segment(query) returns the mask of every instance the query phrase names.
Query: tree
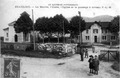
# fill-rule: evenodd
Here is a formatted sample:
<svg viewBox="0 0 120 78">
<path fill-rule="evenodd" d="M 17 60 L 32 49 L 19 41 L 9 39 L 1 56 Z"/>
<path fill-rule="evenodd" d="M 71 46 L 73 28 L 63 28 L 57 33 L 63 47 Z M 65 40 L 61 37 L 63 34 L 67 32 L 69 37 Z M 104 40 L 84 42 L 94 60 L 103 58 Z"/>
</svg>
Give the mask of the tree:
<svg viewBox="0 0 120 78">
<path fill-rule="evenodd" d="M 80 31 L 82 32 L 83 30 L 85 30 L 85 21 L 80 17 L 79 16 L 74 16 L 74 17 L 72 17 L 72 19 L 70 20 L 70 26 L 69 29 L 70 31 L 74 33 L 75 36 L 75 34 L 78 35 L 79 34 L 79 28 L 80 28 Z M 79 27 L 80 26 L 80 27 Z"/>
<path fill-rule="evenodd" d="M 65 32 L 66 34 L 67 28 L 68 30 L 69 23 L 65 17 L 61 14 L 59 15 L 55 15 L 53 18 L 52 22 L 53 24 L 52 23 L 53 27 L 52 25 L 53 31 L 53 32 L 57 32 L 58 34 L 58 43 L 59 41 L 59 36 L 62 32 L 63 36 Z"/>
<path fill-rule="evenodd" d="M 31 26 L 33 26 L 33 22 L 29 16 L 30 15 L 26 12 L 23 12 L 20 17 L 19 17 L 14 25 L 15 31 L 16 32 L 18 33 L 23 32 L 25 34 L 25 38 L 26 38 L 26 34 L 31 31 L 33 27 Z"/>
<path fill-rule="evenodd" d="M 48 29 L 49 25 L 48 27 L 49 23 L 48 25 L 49 21 L 49 18 L 47 17 L 40 17 L 42 18 L 38 18 L 35 23 L 35 29 L 36 31 L 40 31 L 40 34 L 42 34 L 43 40 L 44 43 L 44 34 L 49 32 L 49 27 Z"/>
<path fill-rule="evenodd" d="M 47 33 L 48 31 L 48 20 L 50 20 L 46 17 L 41 17 L 43 18 L 38 18 L 35 23 L 35 30 L 39 31 L 43 33 Z"/>
<path fill-rule="evenodd" d="M 118 17 L 114 17 L 114 18 L 109 24 L 108 29 L 113 33 L 118 33 L 119 31 L 119 20 L 120 16 L 116 16 Z"/>
</svg>

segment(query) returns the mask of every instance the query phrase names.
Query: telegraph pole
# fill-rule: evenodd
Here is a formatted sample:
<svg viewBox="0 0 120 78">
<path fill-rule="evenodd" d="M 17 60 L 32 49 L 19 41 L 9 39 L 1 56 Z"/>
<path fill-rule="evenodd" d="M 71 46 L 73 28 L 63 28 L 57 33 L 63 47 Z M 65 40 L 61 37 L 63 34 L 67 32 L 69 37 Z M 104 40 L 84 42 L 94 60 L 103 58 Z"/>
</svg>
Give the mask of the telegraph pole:
<svg viewBox="0 0 120 78">
<path fill-rule="evenodd" d="M 2 56 L 1 51 L 1 36 L 0 39 L 0 58 Z"/>
<path fill-rule="evenodd" d="M 80 18 L 79 21 L 79 44 L 83 43 L 82 42 L 82 38 L 81 25 L 81 12 L 79 10 L 78 13 Z"/>
<path fill-rule="evenodd" d="M 33 27 L 33 39 L 34 49 L 35 51 L 35 34 L 34 23 L 34 19 L 33 8 L 32 10 L 32 15 Z"/>
<path fill-rule="evenodd" d="M 3 78 L 2 75 L 3 77 L 2 72 L 2 58 L 1 47 L 1 36 L 0 39 L 0 74 L 1 76 L 0 77 Z"/>
<path fill-rule="evenodd" d="M 63 21 L 63 43 L 65 43 L 65 35 L 64 24 L 64 19 Z"/>
</svg>

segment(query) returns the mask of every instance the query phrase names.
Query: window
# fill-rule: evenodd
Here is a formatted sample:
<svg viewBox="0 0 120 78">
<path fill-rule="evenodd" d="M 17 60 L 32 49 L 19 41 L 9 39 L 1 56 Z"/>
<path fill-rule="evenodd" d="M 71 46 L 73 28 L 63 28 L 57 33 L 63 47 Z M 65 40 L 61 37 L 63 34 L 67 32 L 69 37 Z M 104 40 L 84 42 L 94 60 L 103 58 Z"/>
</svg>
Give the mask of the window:
<svg viewBox="0 0 120 78">
<path fill-rule="evenodd" d="M 115 40 L 115 36 L 111 36 L 111 40 Z"/>
<path fill-rule="evenodd" d="M 7 41 L 10 39 L 6 38 L 4 39 Z"/>
<path fill-rule="evenodd" d="M 86 36 L 86 40 L 89 40 L 89 36 Z"/>
<path fill-rule="evenodd" d="M 109 31 L 107 30 L 102 30 L 102 33 L 107 33 Z"/>
<path fill-rule="evenodd" d="M 105 40 L 106 40 L 106 36 L 102 36 L 102 39 Z"/>
<path fill-rule="evenodd" d="M 102 30 L 102 33 L 104 33 L 104 30 Z"/>
<path fill-rule="evenodd" d="M 105 33 L 107 33 L 107 30 L 105 30 Z"/>
<path fill-rule="evenodd" d="M 96 33 L 98 33 L 98 29 L 96 29 Z"/>
<path fill-rule="evenodd" d="M 29 40 L 29 36 L 30 35 L 26 34 L 25 39 L 25 41 L 28 41 Z"/>
<path fill-rule="evenodd" d="M 88 28 L 86 31 L 87 35 L 88 33 Z"/>
<path fill-rule="evenodd" d="M 98 29 L 93 29 L 93 33 L 98 33 Z"/>
<path fill-rule="evenodd" d="M 6 37 L 8 37 L 8 33 L 6 33 Z"/>
</svg>

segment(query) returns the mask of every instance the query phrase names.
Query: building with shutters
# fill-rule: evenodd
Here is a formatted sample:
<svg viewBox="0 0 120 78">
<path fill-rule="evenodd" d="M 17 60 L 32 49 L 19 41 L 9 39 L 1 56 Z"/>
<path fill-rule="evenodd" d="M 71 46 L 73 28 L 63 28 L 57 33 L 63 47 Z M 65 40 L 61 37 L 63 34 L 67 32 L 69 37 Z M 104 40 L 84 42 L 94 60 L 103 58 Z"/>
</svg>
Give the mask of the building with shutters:
<svg viewBox="0 0 120 78">
<path fill-rule="evenodd" d="M 110 32 L 107 28 L 109 24 L 109 22 L 87 22 L 86 25 L 86 31 L 85 29 L 82 33 L 82 42 L 84 43 L 88 42 L 91 43 L 95 43 L 108 42 L 112 42 L 117 41 L 118 37 L 118 35 Z"/>
</svg>

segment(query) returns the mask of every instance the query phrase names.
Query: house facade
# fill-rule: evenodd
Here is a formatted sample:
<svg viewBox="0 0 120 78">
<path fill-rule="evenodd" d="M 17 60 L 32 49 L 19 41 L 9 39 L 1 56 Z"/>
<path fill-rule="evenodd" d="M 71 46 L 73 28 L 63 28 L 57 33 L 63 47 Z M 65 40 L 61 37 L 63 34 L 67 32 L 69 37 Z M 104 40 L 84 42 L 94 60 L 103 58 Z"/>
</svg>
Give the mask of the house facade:
<svg viewBox="0 0 120 78">
<path fill-rule="evenodd" d="M 108 42 L 113 42 L 117 40 L 117 35 L 113 33 L 112 33 L 106 28 L 108 24 L 108 22 L 101 22 L 103 23 L 93 22 L 95 23 L 91 23 L 90 26 L 87 26 L 86 31 L 85 29 L 82 33 L 82 42 L 84 43 L 88 43 L 86 42 L 91 43 L 95 43 Z"/>
<path fill-rule="evenodd" d="M 85 43 L 94 43 L 109 42 L 113 42 L 118 40 L 118 35 L 115 34 L 110 32 L 107 28 L 107 27 L 109 23 L 110 22 L 88 22 L 90 23 L 86 23 L 86 31 L 85 29 L 82 33 L 82 42 Z M 10 23 L 9 23 L 7 28 L 3 29 L 4 31 L 4 42 L 20 42 L 18 43 L 26 42 L 30 42 L 34 39 L 30 38 L 34 36 L 37 38 L 35 39 L 39 39 L 37 37 L 43 38 L 42 37 L 42 35 L 38 32 L 40 31 L 35 31 L 34 34 L 32 30 L 30 33 L 26 34 L 26 37 L 25 34 L 23 32 L 19 33 L 16 33 L 14 27 L 15 21 Z M 79 42 L 79 39 L 74 40 L 78 42 Z"/>
<path fill-rule="evenodd" d="M 7 28 L 3 29 L 4 31 L 4 42 L 21 42 L 19 43 L 26 42 L 30 42 L 30 33 L 26 34 L 26 37 L 25 34 L 23 32 L 19 33 L 16 33 L 14 27 L 15 21 L 14 21 L 10 23 L 9 23 Z"/>
</svg>

